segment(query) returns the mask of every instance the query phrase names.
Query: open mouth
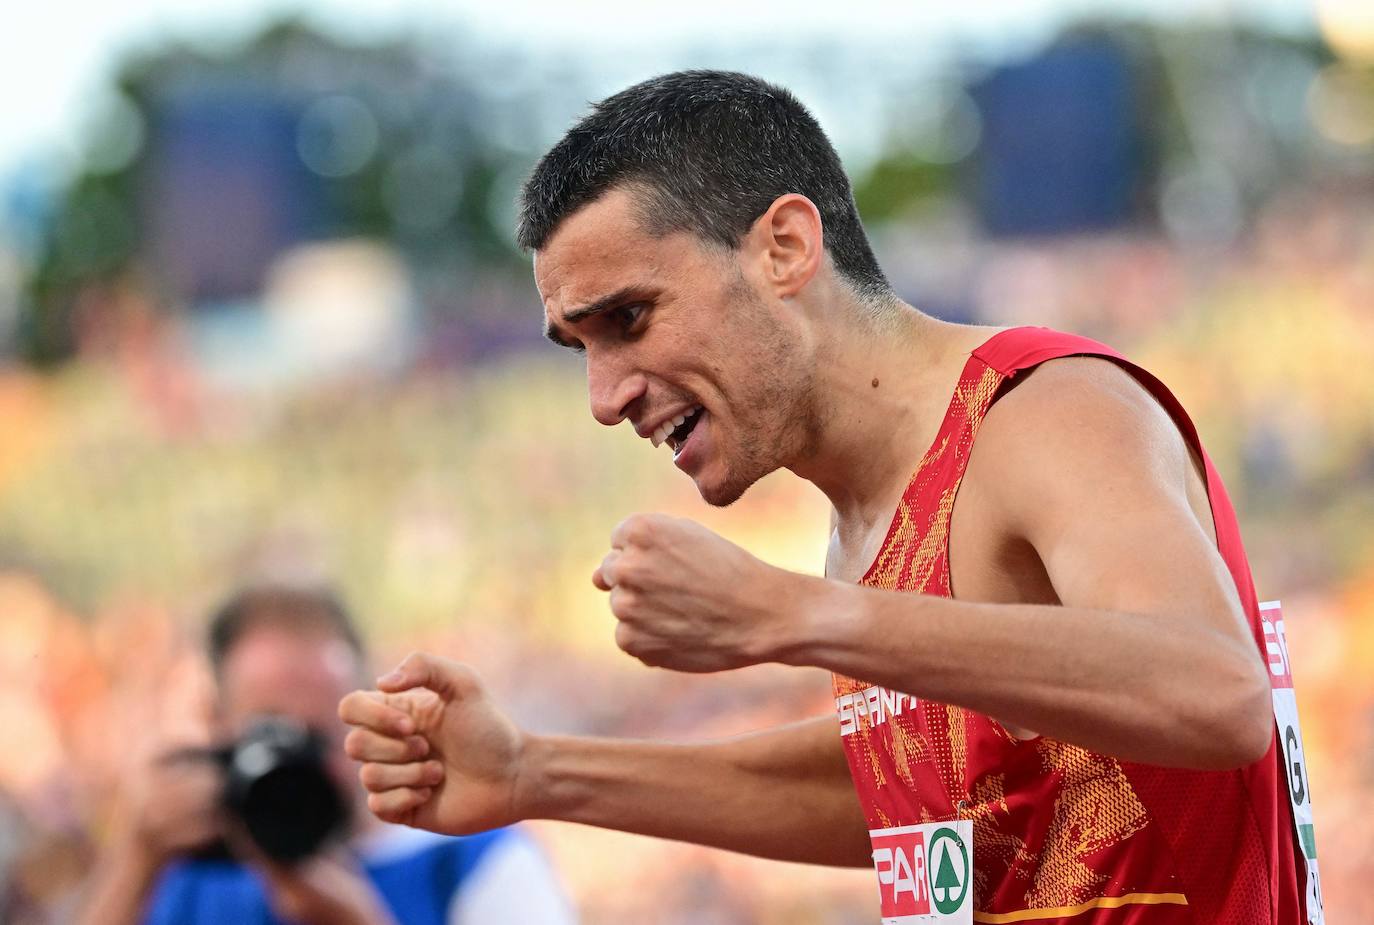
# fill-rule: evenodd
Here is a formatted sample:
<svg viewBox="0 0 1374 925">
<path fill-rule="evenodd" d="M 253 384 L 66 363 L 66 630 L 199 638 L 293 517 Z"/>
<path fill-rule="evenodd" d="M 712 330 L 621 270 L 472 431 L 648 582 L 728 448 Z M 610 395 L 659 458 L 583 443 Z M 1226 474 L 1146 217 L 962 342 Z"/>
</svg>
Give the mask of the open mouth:
<svg viewBox="0 0 1374 925">
<path fill-rule="evenodd" d="M 667 421 L 653 435 L 652 442 L 655 447 L 667 442 L 676 457 L 704 413 L 704 409 L 700 405 Z"/>
</svg>

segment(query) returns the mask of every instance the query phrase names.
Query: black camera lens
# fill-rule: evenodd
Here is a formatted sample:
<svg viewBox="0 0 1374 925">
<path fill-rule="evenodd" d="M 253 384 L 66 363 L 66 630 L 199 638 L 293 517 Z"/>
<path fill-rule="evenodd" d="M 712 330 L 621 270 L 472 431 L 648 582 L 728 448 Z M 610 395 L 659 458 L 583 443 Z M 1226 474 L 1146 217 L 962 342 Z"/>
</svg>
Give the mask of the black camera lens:
<svg viewBox="0 0 1374 925">
<path fill-rule="evenodd" d="M 259 721 L 224 754 L 225 774 L 225 802 L 231 813 L 238 817 L 257 846 L 270 858 L 287 864 L 317 853 L 326 842 L 343 831 L 348 819 L 348 802 L 326 770 L 323 737 L 302 725 L 276 717 Z"/>
</svg>

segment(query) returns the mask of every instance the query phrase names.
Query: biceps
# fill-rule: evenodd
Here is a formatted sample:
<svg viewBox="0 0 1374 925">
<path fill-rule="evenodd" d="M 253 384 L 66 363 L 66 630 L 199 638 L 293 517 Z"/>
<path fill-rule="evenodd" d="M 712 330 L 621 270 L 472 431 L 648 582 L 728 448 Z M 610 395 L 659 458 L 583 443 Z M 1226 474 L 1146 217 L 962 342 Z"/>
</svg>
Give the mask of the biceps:
<svg viewBox="0 0 1374 925">
<path fill-rule="evenodd" d="M 1234 582 L 1220 555 L 1190 511 L 1180 505 L 1164 503 L 1154 508 L 1097 517 L 1081 511 L 1036 545 L 1053 586 L 1063 605 L 1130 613 L 1178 616 L 1200 620 L 1231 637 L 1245 638 L 1249 635 Z"/>
</svg>

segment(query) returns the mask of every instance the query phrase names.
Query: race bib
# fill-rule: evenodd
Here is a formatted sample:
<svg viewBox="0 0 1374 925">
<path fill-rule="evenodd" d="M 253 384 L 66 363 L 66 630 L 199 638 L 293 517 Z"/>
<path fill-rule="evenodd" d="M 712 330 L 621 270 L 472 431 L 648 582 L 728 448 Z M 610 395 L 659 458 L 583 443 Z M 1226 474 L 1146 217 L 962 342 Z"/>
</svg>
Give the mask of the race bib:
<svg viewBox="0 0 1374 925">
<path fill-rule="evenodd" d="M 970 819 L 870 830 L 874 864 L 880 888 L 882 925 L 915 925 L 919 923 L 954 923 L 972 925 L 973 829 Z"/>
<path fill-rule="evenodd" d="M 1308 777 L 1281 607 L 1279 601 L 1261 603 L 1259 607 L 1264 634 L 1272 694 L 1273 708 L 1293 818 L 1307 873 L 1305 905 L 1307 925 L 1325 925 L 1315 842 L 1310 783 Z"/>
</svg>

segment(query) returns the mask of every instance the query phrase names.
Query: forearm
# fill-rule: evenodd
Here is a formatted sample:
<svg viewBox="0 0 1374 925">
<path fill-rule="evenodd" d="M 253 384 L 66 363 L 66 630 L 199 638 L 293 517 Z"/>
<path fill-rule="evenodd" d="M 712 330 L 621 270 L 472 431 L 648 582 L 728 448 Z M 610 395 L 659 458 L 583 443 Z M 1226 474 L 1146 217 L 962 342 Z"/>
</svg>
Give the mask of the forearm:
<svg viewBox="0 0 1374 925">
<path fill-rule="evenodd" d="M 792 663 L 815 665 L 919 697 L 969 708 L 1015 726 L 1125 759 L 1172 766 L 1214 767 L 1235 765 L 1236 743 L 1267 734 L 1269 720 L 1259 657 L 1209 629 L 1183 620 L 1065 606 L 972 603 L 923 595 L 895 593 L 804 578 L 811 583 L 805 633 L 784 659 Z"/>
<path fill-rule="evenodd" d="M 105 852 L 98 861 L 86 886 L 84 899 L 74 920 L 77 925 L 136 925 L 143 920 L 147 902 L 161 867 L 160 863 L 142 850 L 132 846 L 119 846 Z"/>
<path fill-rule="evenodd" d="M 827 716 L 767 731 L 714 742 L 683 744 L 559 737 L 535 738 L 528 745 L 519 798 L 523 817 L 557 819 L 728 849 L 767 858 L 840 866 L 868 866 L 870 847 L 863 815 L 849 775 L 834 720 Z"/>
</svg>

